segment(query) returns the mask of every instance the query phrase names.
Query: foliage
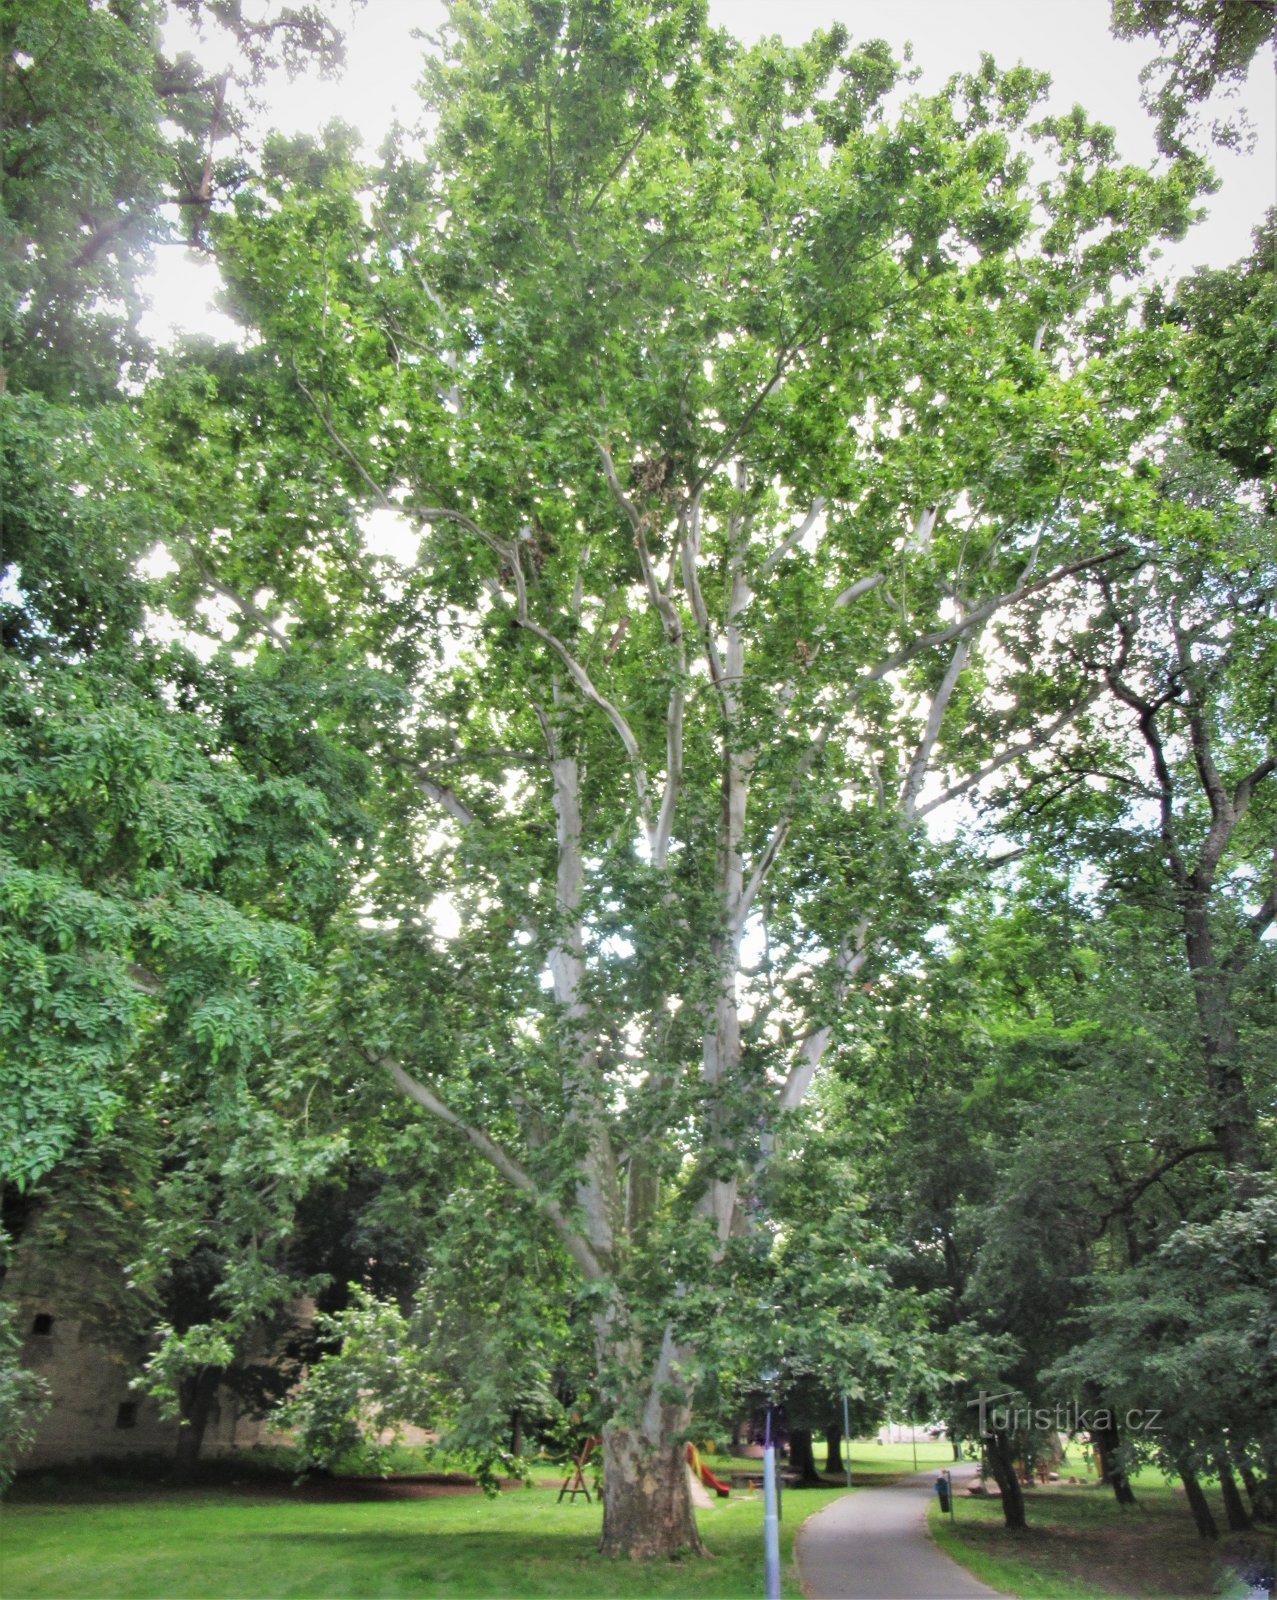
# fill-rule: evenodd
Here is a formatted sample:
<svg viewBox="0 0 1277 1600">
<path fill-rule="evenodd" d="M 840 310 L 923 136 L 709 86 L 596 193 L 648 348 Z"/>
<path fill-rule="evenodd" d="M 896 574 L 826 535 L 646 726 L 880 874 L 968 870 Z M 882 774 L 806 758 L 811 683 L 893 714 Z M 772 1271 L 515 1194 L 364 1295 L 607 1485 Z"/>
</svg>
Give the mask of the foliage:
<svg viewBox="0 0 1277 1600">
<path fill-rule="evenodd" d="M 753 1393 L 765 1372 L 873 1400 L 980 1371 L 1035 1395 L 1096 1273 L 1133 1267 L 1174 1231 L 1173 1172 L 1204 1226 L 1220 1216 L 1217 1152 L 1241 1203 L 1266 1156 L 1266 852 L 1271 840 L 1271 528 L 1242 474 L 1270 473 L 1263 247 L 1245 271 L 1146 298 L 1139 286 L 1158 239 L 1183 235 L 1209 175 L 1184 151 L 1157 174 L 1120 164 L 1111 132 L 1084 114 L 1043 115 L 1044 78 L 988 60 L 932 97 L 912 95 L 886 47 L 832 29 L 798 48 L 733 41 L 695 0 L 456 4 L 426 81 L 424 152 L 399 133 L 366 171 L 349 128 L 214 159 L 235 88 L 157 54 L 155 10 L 115 0 L 61 59 L 47 52 L 64 0 L 39 0 L 6 58 L 5 167 L 17 198 L 1 441 L 13 496 L 3 602 L 0 937 L 16 978 L 0 1007 L 7 1169 L 26 1188 L 97 1149 L 108 1194 L 110 1138 L 136 1128 L 146 1174 L 146 1238 L 134 1261 L 166 1327 L 148 1381 L 183 1412 L 280 1337 L 294 1296 L 318 1289 L 326 1353 L 295 1403 L 315 1460 L 332 1460 L 360 1420 L 429 1415 L 488 1457 L 515 1412 L 553 1426 L 563 1404 L 605 1435 L 608 1553 L 697 1549 L 678 1450 L 693 1407 Z M 195 341 L 144 368 L 128 301 L 164 197 L 185 196 L 247 334 L 235 350 Z M 985 840 L 928 838 L 928 815 L 978 794 L 992 829 L 1021 829 L 1042 855 L 989 898 Z M 182 5 L 239 41 L 242 85 L 285 38 L 330 52 L 322 16 Z M 82 227 L 42 197 L 80 167 L 95 170 Z M 83 79 L 91 123 L 45 112 Z M 1068 878 L 1087 854 L 1095 904 Z M 931 1356 L 925 1314 L 952 1338 Z"/>
<path fill-rule="evenodd" d="M 90 404 L 113 398 L 122 365 L 137 373 L 146 353 L 135 329 L 142 302 L 141 277 L 156 243 L 185 235 L 198 244 L 205 217 L 243 173 L 243 159 L 218 159 L 217 144 L 244 126 L 238 94 L 251 89 L 271 63 L 332 71 L 341 60 L 340 38 L 318 6 L 270 6 L 248 19 L 239 0 L 176 0 L 174 8 L 229 49 L 230 67 L 220 76 L 206 74 L 190 54 L 165 55 L 162 36 L 167 10 L 160 0 L 116 0 L 86 8 L 75 0 L 25 0 L 5 6 L 0 19 L 0 159 L 3 165 L 4 219 L 0 240 L 0 366 L 10 390 Z"/>
<path fill-rule="evenodd" d="M 1200 270 L 1180 282 L 1165 315 L 1186 327 L 1188 364 L 1184 382 L 1185 434 L 1191 443 L 1222 458 L 1241 478 L 1266 480 L 1273 477 L 1277 442 L 1277 298 L 1277 212 L 1272 211 L 1255 231 L 1252 255 L 1225 271 Z"/>
<path fill-rule="evenodd" d="M 26 1369 L 20 1362 L 21 1339 L 11 1315 L 0 1311 L 0 1495 L 9 1488 L 19 1460 L 34 1438 L 41 1419 L 49 1405 L 47 1385 L 42 1378 Z"/>
<path fill-rule="evenodd" d="M 1113 30 L 1118 38 L 1153 37 L 1164 54 L 1153 60 L 1142 74 L 1147 85 L 1146 102 L 1157 117 L 1158 144 L 1167 151 L 1182 151 L 1185 135 L 1196 130 L 1196 111 L 1218 93 L 1233 94 L 1245 83 L 1254 59 L 1277 33 L 1277 19 L 1270 5 L 1254 0 L 1112 0 Z M 1245 124 L 1234 117 L 1216 120 L 1209 128 L 1214 141 L 1226 145 L 1237 143 Z"/>
<path fill-rule="evenodd" d="M 319 1338 L 336 1346 L 311 1368 L 300 1391 L 278 1413 L 281 1424 L 295 1432 L 300 1469 L 330 1468 L 340 1460 L 348 1467 L 354 1461 L 367 1470 L 384 1470 L 389 1452 L 398 1441 L 401 1422 L 430 1426 L 435 1389 L 404 1315 L 391 1303 L 375 1300 L 356 1284 L 351 1286 L 351 1301 L 344 1311 L 316 1317 Z"/>
<path fill-rule="evenodd" d="M 1272 1397 L 1277 1394 L 1277 1359 L 1272 1332 L 1277 1304 L 1277 1279 L 1273 1271 L 1274 1198 L 1269 1185 L 1262 1193 L 1204 1222 L 1184 1222 L 1148 1259 L 1122 1274 L 1106 1275 L 1095 1287 L 1087 1312 L 1087 1335 L 1058 1365 L 1069 1377 L 1100 1381 L 1124 1410 L 1158 1414 L 1157 1428 L 1138 1442 L 1171 1474 L 1188 1461 L 1207 1473 L 1222 1443 L 1232 1440 L 1241 1460 L 1250 1457 L 1256 1474 L 1271 1479 L 1277 1466 L 1272 1457 Z"/>
</svg>

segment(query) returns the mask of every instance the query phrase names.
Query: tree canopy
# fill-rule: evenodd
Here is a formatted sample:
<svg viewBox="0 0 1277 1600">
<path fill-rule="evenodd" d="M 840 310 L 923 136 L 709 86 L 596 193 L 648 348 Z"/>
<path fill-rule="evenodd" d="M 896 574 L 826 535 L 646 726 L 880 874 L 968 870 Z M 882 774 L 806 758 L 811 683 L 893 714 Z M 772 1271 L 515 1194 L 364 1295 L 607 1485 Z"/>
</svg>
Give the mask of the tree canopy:
<svg viewBox="0 0 1277 1600">
<path fill-rule="evenodd" d="M 1079 1004 L 1015 915 L 980 925 L 993 944 L 975 978 L 943 965 L 941 930 L 996 880 L 1009 834 L 1041 849 L 1072 832 L 1110 883 L 1134 881 L 1183 943 L 1173 1012 L 1193 1010 L 1204 1116 L 1148 1134 L 1146 1167 L 1118 1140 L 1099 1229 L 1045 1268 L 1035 1308 L 1010 1324 L 1034 1375 L 1064 1354 L 1053 1321 L 1171 1151 L 1207 1143 L 1241 1179 L 1236 1204 L 1253 1204 L 1269 1132 L 1250 1000 L 1271 917 L 1271 516 L 1237 474 L 1271 474 L 1271 396 L 1248 333 L 1272 296 L 1259 252 L 1246 275 L 1202 276 L 1170 299 L 1145 292 L 1158 240 L 1182 236 L 1209 175 L 1181 152 L 1155 172 L 1121 164 L 1112 132 L 1079 109 L 1047 116 L 1045 78 L 989 59 L 935 95 L 913 93 L 882 42 L 852 42 L 843 30 L 749 46 L 710 26 L 698 0 L 457 4 L 425 79 L 421 138 L 400 133 L 362 165 L 352 131 L 333 123 L 321 142 L 270 137 L 210 187 L 226 84 L 199 80 L 208 119 L 199 229 L 246 335 L 147 356 L 132 341 L 130 252 L 155 228 L 173 166 L 190 168 L 162 126 L 154 12 L 114 4 L 76 45 L 87 61 L 110 51 L 144 135 L 101 121 L 92 136 L 130 154 L 80 233 L 23 185 L 58 183 L 32 112 L 5 148 L 34 240 L 46 222 L 51 242 L 13 253 L 19 278 L 2 397 L 13 541 L 5 546 L 3 1005 L 6 1167 L 27 1185 L 125 1118 L 159 1118 L 175 1239 L 218 1238 L 218 1288 L 191 1330 L 175 1327 L 153 1377 L 169 1387 L 234 1359 L 234 1338 L 303 1282 L 313 1261 L 289 1245 L 309 1194 L 344 1181 L 349 1152 L 426 1213 L 431 1174 L 480 1161 L 432 1237 L 444 1296 L 450 1232 L 495 1182 L 514 1191 L 488 1275 L 454 1283 L 444 1301 L 417 1300 L 417 1328 L 439 1371 L 457 1365 L 446 1325 L 483 1301 L 526 1244 L 557 1251 L 569 1308 L 562 1337 L 587 1334 L 594 1413 L 605 1443 L 605 1551 L 654 1555 L 699 1546 L 679 1448 L 698 1393 L 769 1370 L 863 1394 L 919 1373 L 918 1318 L 946 1292 L 991 1308 L 1012 1270 L 998 1257 L 1034 1146 L 996 1160 L 973 1129 L 968 1160 L 995 1190 L 974 1193 L 983 1265 L 894 1296 L 880 1216 L 862 1221 L 856 1173 L 832 1155 L 846 1104 L 883 1111 L 883 1148 L 945 1093 L 932 1079 L 915 1105 L 891 1081 L 920 1040 L 969 1070 L 973 1041 L 994 1039 L 988 1102 L 1042 1104 L 1060 1130 L 1119 1083 L 1126 1127 L 1142 1116 L 1128 1042 L 1142 1026 L 1101 1020 L 1100 989 Z M 352 1363 L 316 1390 L 319 1419 L 335 1438 L 399 1311 L 356 1297 L 346 1318 Z M 458 1425 L 475 1429 L 543 1385 L 546 1360 L 473 1390 Z M 884 1210 L 916 1255 L 939 1229 L 947 1274 L 963 1221 Z M 62 94 L 34 34 L 16 36 L 6 71 L 32 92 Z M 987 831 L 929 833 L 927 819 L 961 801 L 985 808 Z M 944 995 L 979 993 L 970 1028 L 945 1029 Z M 237 5 L 202 8 L 259 51 Z M 56 132 L 87 163 L 99 148 L 70 118 Z M 1093 933 L 1143 973 L 1137 936 Z M 811 1216 L 817 1190 L 839 1220 L 841 1243 Z M 321 18 L 280 13 L 323 52 Z M 217 1130 L 210 1153 L 195 1149 L 203 1105 Z M 515 1296 L 515 1322 L 534 1322 L 536 1295 Z"/>
</svg>

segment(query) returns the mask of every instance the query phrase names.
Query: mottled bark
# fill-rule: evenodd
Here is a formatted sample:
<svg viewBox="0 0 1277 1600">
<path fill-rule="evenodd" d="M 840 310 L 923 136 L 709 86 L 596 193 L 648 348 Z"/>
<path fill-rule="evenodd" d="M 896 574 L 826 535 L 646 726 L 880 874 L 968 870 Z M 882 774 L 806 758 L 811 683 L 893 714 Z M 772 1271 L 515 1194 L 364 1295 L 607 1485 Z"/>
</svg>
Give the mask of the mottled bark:
<svg viewBox="0 0 1277 1600">
<path fill-rule="evenodd" d="M 685 1408 L 665 1406 L 668 1424 L 663 1438 L 652 1440 L 636 1427 L 607 1426 L 603 1432 L 604 1512 L 600 1550 L 605 1556 L 638 1559 L 705 1553 L 695 1523 L 689 1490 L 684 1446 L 680 1435 L 687 1416 Z"/>
</svg>

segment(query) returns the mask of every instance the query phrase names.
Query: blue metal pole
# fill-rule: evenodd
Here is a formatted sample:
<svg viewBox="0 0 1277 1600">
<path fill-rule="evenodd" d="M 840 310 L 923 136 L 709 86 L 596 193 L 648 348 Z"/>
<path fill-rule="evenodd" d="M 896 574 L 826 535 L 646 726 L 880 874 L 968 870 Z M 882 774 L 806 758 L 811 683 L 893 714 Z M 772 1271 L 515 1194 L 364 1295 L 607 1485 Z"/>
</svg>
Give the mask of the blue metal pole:
<svg viewBox="0 0 1277 1600">
<path fill-rule="evenodd" d="M 848 1397 L 845 1392 L 842 1397 L 843 1425 L 843 1435 L 844 1447 L 847 1453 L 846 1460 L 846 1476 L 848 1489 L 852 1488 L 851 1453 L 851 1445 L 849 1429 L 849 1418 Z"/>
<path fill-rule="evenodd" d="M 781 1592 L 778 1515 L 777 1504 L 775 1455 L 775 1447 L 769 1444 L 765 1449 L 764 1460 L 764 1539 L 765 1571 L 765 1600 L 780 1600 Z"/>
<path fill-rule="evenodd" d="M 768 1409 L 764 1456 L 764 1534 L 765 1600 L 780 1600 L 781 1590 L 779 1539 L 779 1524 L 775 1451 L 771 1435 L 771 1413 Z"/>
</svg>

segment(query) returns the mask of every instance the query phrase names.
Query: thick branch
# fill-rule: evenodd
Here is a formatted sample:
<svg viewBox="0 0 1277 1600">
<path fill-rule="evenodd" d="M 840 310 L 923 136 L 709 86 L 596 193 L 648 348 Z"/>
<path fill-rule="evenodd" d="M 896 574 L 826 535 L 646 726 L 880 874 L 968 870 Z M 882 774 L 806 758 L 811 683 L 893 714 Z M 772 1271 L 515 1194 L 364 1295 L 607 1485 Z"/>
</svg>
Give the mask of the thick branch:
<svg viewBox="0 0 1277 1600">
<path fill-rule="evenodd" d="M 968 632 L 958 639 L 944 676 L 931 703 L 922 735 L 909 768 L 901 793 L 899 809 L 906 822 L 914 821 L 918 797 L 922 789 L 940 733 L 945 713 L 974 645 L 974 635 Z"/>
<path fill-rule="evenodd" d="M 1101 1237 L 1112 1220 L 1117 1216 L 1129 1213 L 1138 1199 L 1167 1173 L 1186 1160 L 1198 1155 L 1218 1153 L 1220 1147 L 1215 1141 L 1185 1148 L 1160 1163 L 1128 1188 L 1118 1204 L 1110 1208 L 1096 1224 L 1096 1238 Z"/>
<path fill-rule="evenodd" d="M 209 589 L 231 603 L 244 618 L 253 622 L 285 649 L 290 647 L 291 642 L 285 634 L 281 633 L 274 623 L 258 605 L 220 580 L 210 568 L 191 538 L 184 534 L 174 534 L 174 538 L 178 539 L 192 557 L 201 582 Z"/>
<path fill-rule="evenodd" d="M 861 681 L 867 683 L 877 681 L 910 662 L 927 650 L 948 643 L 987 620 L 1000 610 L 1047 589 L 1071 576 L 1114 559 L 1121 552 L 1111 551 L 1104 554 L 1059 567 L 1045 577 L 1032 583 L 1023 583 L 975 607 L 953 624 L 918 638 L 870 668 Z"/>
<path fill-rule="evenodd" d="M 437 1118 L 463 1135 L 486 1160 L 514 1187 L 528 1194 L 549 1218 L 565 1247 L 588 1281 L 596 1281 L 604 1276 L 603 1266 L 586 1240 L 569 1222 L 558 1203 L 543 1193 L 531 1175 L 505 1150 L 481 1130 L 468 1123 L 442 1101 L 435 1092 L 392 1060 L 382 1058 L 376 1063 L 385 1069 L 401 1091 Z"/>
<path fill-rule="evenodd" d="M 437 804 L 462 826 L 469 827 L 477 824 L 478 818 L 471 808 L 457 796 L 453 790 L 432 777 L 425 770 L 414 768 L 415 780 L 423 793 Z"/>
<path fill-rule="evenodd" d="M 1027 739 L 1008 748 L 985 764 L 977 771 L 915 809 L 912 816 L 920 820 L 939 807 L 978 787 L 983 781 L 1010 763 L 1048 744 L 1063 727 L 1073 720 L 1099 696 L 1099 689 L 1089 692 L 1078 705 L 1069 707 Z M 1115 777 L 1112 781 L 1126 781 Z"/>
<path fill-rule="evenodd" d="M 1157 726 L 1157 714 L 1174 696 L 1170 694 L 1155 702 L 1145 701 L 1110 669 L 1107 680 L 1115 695 L 1137 713 L 1139 729 L 1152 759 L 1158 788 L 1159 808 L 1159 830 L 1168 864 L 1177 887 L 1182 890 L 1189 883 L 1189 872 L 1175 837 L 1173 801 L 1174 795 L 1173 783 L 1160 732 Z"/>
<path fill-rule="evenodd" d="M 864 594 L 880 586 L 885 580 L 884 573 L 876 573 L 859 579 L 838 594 L 833 601 L 834 608 L 842 608 Z"/>
<path fill-rule="evenodd" d="M 671 689 L 666 718 L 666 781 L 652 845 L 652 864 L 659 869 L 667 864 L 676 808 L 682 784 L 685 695 L 681 678 Z"/>
<path fill-rule="evenodd" d="M 726 716 L 732 716 L 735 704 L 733 691 L 728 684 L 699 579 L 698 567 L 700 538 L 700 495 L 698 491 L 680 520 L 682 525 L 681 551 L 684 582 L 690 605 L 703 641 L 710 677 Z"/>
<path fill-rule="evenodd" d="M 803 783 L 828 742 L 833 727 L 832 720 L 828 720 L 800 757 L 791 780 L 788 794 L 780 814 L 771 831 L 751 875 L 740 896 L 736 931 L 738 935 L 790 831 Z"/>
<path fill-rule="evenodd" d="M 766 578 L 789 552 L 801 543 L 813 527 L 828 503 L 824 497 L 818 496 L 813 500 L 810 510 L 804 519 L 765 560 L 759 570 L 759 578 Z"/>
<path fill-rule="evenodd" d="M 642 817 L 647 827 L 648 805 L 647 779 L 638 742 L 626 718 L 617 706 L 597 689 L 588 673 L 557 636 L 531 619 L 526 610 L 526 597 L 522 595 L 518 618 L 519 626 L 544 642 L 559 657 L 583 697 L 603 713 L 614 728 L 630 760 L 634 785 Z"/>
<path fill-rule="evenodd" d="M 1199 862 L 1199 869 L 1212 874 L 1223 852 L 1236 820 L 1231 800 L 1214 761 L 1212 733 L 1194 687 L 1198 674 L 1191 650 L 1191 642 L 1180 627 L 1178 618 L 1172 614 L 1180 678 L 1187 690 L 1186 706 L 1192 753 L 1201 784 L 1210 806 L 1211 822 Z"/>
<path fill-rule="evenodd" d="M 1277 770 L 1277 755 L 1269 755 L 1264 759 L 1248 774 L 1239 781 L 1235 788 L 1232 801 L 1234 811 L 1239 819 L 1248 807 L 1253 791 L 1257 784 Z"/>
<path fill-rule="evenodd" d="M 799 1057 L 781 1088 L 778 1098 L 780 1109 L 792 1109 L 801 1103 L 819 1067 L 832 1036 L 832 1024 L 825 1024 L 807 1033 L 799 1048 Z M 843 942 L 836 959 L 839 976 L 836 981 L 834 1000 L 836 1005 L 841 1005 L 848 985 L 865 964 L 869 951 L 869 925 L 867 919 L 861 919 L 855 930 L 853 942 Z"/>
</svg>

